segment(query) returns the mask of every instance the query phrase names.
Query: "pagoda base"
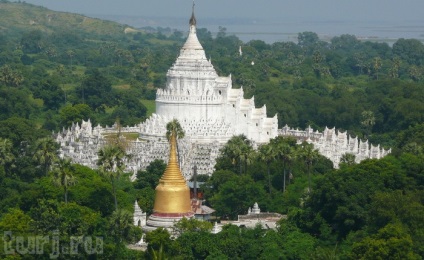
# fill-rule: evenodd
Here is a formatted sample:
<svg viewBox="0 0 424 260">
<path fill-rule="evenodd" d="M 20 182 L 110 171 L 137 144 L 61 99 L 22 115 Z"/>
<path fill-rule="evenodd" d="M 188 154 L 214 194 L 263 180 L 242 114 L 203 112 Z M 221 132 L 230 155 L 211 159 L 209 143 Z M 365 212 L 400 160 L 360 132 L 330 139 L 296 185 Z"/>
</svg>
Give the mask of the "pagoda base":
<svg viewBox="0 0 424 260">
<path fill-rule="evenodd" d="M 182 219 L 185 218 L 189 219 L 194 217 L 194 213 L 193 212 L 189 212 L 187 213 L 154 213 L 150 215 L 146 223 L 146 224 L 147 225 L 142 228 L 144 232 L 149 232 L 154 230 L 158 228 L 162 228 L 166 229 L 170 232 L 172 232 L 173 227 L 175 223 L 176 223 Z"/>
</svg>

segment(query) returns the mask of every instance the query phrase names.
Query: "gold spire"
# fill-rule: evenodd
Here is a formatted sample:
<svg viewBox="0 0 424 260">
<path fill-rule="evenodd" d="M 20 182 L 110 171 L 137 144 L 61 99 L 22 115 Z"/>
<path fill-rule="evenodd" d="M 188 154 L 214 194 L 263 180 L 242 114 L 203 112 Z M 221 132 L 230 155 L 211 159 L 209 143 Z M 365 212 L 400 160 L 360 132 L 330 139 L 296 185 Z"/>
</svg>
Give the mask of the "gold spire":
<svg viewBox="0 0 424 260">
<path fill-rule="evenodd" d="M 163 181 L 181 181 L 185 184 L 187 183 L 186 182 L 180 170 L 179 165 L 177 154 L 177 150 L 176 148 L 177 144 L 176 140 L 176 136 L 175 134 L 171 134 L 170 139 L 170 155 L 168 164 L 166 169 L 163 175 L 160 180 L 160 182 Z"/>
<path fill-rule="evenodd" d="M 177 154 L 176 143 L 177 145 L 175 133 L 172 133 L 170 139 L 170 156 L 169 161 L 167 167 L 156 188 L 156 192 L 154 208 L 154 213 L 165 213 L 182 214 L 186 213 L 191 212 L 190 192 L 185 180 L 181 173 L 179 166 Z"/>
</svg>

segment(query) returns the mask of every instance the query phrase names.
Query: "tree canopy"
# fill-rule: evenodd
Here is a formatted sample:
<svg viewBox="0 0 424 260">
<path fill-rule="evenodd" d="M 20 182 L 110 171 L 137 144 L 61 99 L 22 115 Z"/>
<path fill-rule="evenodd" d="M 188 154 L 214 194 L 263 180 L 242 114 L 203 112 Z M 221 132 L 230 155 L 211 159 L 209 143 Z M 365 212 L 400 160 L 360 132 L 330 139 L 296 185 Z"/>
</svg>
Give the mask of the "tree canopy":
<svg viewBox="0 0 424 260">
<path fill-rule="evenodd" d="M 121 125 L 135 125 L 155 111 L 152 105 L 157 89 L 165 87 L 167 71 L 175 60 L 185 40 L 184 34 L 168 28 L 143 28 L 138 32 L 125 34 L 123 25 L 67 13 L 58 13 L 23 2 L 0 2 L 2 29 L 0 38 L 0 230 L 24 236 L 61 234 L 60 241 L 69 244 L 70 236 L 104 237 L 104 259 L 141 259 L 159 255 L 184 259 L 244 259 L 403 258 L 418 259 L 424 257 L 423 205 L 424 173 L 424 44 L 416 39 L 398 39 L 392 45 L 382 42 L 365 41 L 353 35 L 339 35 L 326 42 L 313 32 L 299 32 L 297 42 L 276 42 L 271 44 L 258 40 L 243 42 L 221 26 L 216 36 L 204 28 L 198 28 L 197 35 L 219 75 L 232 75 L 233 88 L 243 87 L 246 99 L 254 96 L 257 107 L 267 105 L 268 117 L 277 114 L 280 128 L 286 124 L 292 127 L 322 129 L 326 126 L 346 130 L 351 134 L 394 149 L 392 155 L 379 160 L 366 160 L 357 164 L 349 154 L 344 156 L 339 170 L 335 170 L 329 160 L 315 153 L 312 147 L 279 137 L 259 148 L 244 136 L 235 136 L 226 144 L 217 160 L 216 169 L 203 186 L 206 204 L 216 210 L 216 221 L 226 218 L 235 220 L 257 201 L 262 210 L 284 214 L 287 218 L 280 221 L 276 230 L 246 229 L 228 225 L 218 234 L 208 233 L 210 226 L 202 226 L 193 221 L 180 223 L 181 236 L 172 240 L 167 231 L 157 230 L 146 237 L 151 245 L 147 254 L 125 248 L 140 239 L 142 230 L 131 225 L 131 213 L 136 199 L 144 211 L 152 213 L 154 189 L 166 163 L 156 160 L 144 171 L 139 171 L 136 182 L 130 182 L 125 166 L 123 146 L 108 146 L 98 154 L 101 174 L 91 169 L 56 159 L 58 145 L 49 139 L 51 133 L 88 119 L 94 124 L 110 125 L 118 121 Z M 31 17 L 39 17 L 38 24 L 30 25 L 15 19 L 22 14 Z M 181 137 L 182 129 L 174 122 L 169 129 Z M 81 251 L 77 258 L 91 257 Z M 1 258 L 5 257 L 4 247 L 0 247 Z"/>
</svg>

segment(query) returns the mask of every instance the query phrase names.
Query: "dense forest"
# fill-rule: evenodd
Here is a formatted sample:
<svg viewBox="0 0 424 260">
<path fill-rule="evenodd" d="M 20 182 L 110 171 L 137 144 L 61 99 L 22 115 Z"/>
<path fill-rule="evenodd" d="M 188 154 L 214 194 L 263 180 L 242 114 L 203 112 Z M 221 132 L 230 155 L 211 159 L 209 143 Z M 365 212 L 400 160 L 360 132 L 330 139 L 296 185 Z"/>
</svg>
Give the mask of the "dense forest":
<svg viewBox="0 0 424 260">
<path fill-rule="evenodd" d="M 380 42 L 361 41 L 352 35 L 342 35 L 323 42 L 315 32 L 300 32 L 297 42 L 277 42 L 270 45 L 257 39 L 244 43 L 221 27 L 216 37 L 203 28 L 197 30 L 198 37 L 219 75 L 232 75 L 234 87 L 243 87 L 246 98 L 254 96 L 258 106 L 267 105 L 269 116 L 278 115 L 280 127 L 286 124 L 293 127 L 322 129 L 327 126 L 345 130 L 352 134 L 393 149 L 393 154 L 380 160 L 367 160 L 357 165 L 348 155 L 343 160 L 340 169 L 334 170 L 330 161 L 318 154 L 307 144 L 297 145 L 292 139 L 276 138 L 256 151 L 244 136 L 233 137 L 224 148 L 212 176 L 201 176 L 208 205 L 216 209 L 217 220 L 223 218 L 234 219 L 257 201 L 263 211 L 272 211 L 287 215 L 287 219 L 281 220 L 277 230 L 241 229 L 235 226 L 225 226 L 223 231 L 215 235 L 208 232 L 211 227 L 195 221 L 180 223 L 181 236 L 173 240 L 164 229 L 147 234 L 149 248 L 146 253 L 130 250 L 125 246 L 140 240 L 142 230 L 132 225 L 133 204 L 136 199 L 144 211 L 151 213 L 156 184 L 166 165 L 161 161 L 155 161 L 131 183 L 125 170 L 113 176 L 100 160 L 98 171 L 57 158 L 59 146 L 50 138 L 52 132 L 89 118 L 96 124 L 111 125 L 118 119 L 122 125 L 133 125 L 142 121 L 153 112 L 156 89 L 165 87 L 166 72 L 175 60 L 185 40 L 185 33 L 164 28 L 134 30 L 127 26 L 73 14 L 55 12 L 25 3 L 12 3 L 2 0 L 0 7 L 0 231 L 12 231 L 14 236 L 57 236 L 60 243 L 70 245 L 70 236 L 103 237 L 103 254 L 93 254 L 81 249 L 73 258 L 128 259 L 149 258 L 220 259 L 422 259 L 424 252 L 424 43 L 414 39 L 400 39 L 391 46 Z M 0 257 L 11 259 L 31 259 L 31 251 L 7 253 L 7 246 L 0 247 Z M 36 258 L 49 258 L 52 247 L 46 246 L 44 255 Z M 7 245 L 10 238 L 5 233 L 0 244 Z M 12 241 L 11 247 L 16 248 L 18 241 Z"/>
</svg>

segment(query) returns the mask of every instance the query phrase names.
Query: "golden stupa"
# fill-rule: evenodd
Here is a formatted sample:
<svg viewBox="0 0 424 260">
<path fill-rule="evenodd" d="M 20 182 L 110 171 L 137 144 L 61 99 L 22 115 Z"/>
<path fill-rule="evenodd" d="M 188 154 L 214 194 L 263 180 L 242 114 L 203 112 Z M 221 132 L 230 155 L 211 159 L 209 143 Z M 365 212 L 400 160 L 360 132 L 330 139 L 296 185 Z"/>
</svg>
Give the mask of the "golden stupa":
<svg viewBox="0 0 424 260">
<path fill-rule="evenodd" d="M 170 149 L 170 158 L 167 167 L 156 188 L 155 202 L 153 211 L 155 215 L 177 215 L 181 216 L 188 215 L 192 215 L 190 195 L 190 191 L 184 178 L 180 170 L 178 161 L 176 145 L 177 145 L 175 134 L 171 134 L 170 141 L 171 148 Z"/>
</svg>

